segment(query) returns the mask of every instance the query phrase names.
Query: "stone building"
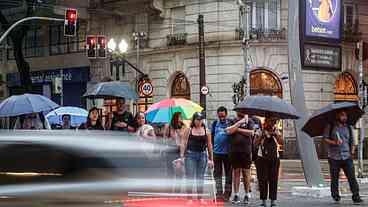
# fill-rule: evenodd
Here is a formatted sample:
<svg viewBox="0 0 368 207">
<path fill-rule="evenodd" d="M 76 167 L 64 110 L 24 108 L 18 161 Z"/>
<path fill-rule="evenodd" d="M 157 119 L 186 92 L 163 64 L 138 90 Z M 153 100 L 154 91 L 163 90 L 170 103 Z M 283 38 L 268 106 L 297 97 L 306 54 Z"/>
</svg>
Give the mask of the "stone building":
<svg viewBox="0 0 368 207">
<path fill-rule="evenodd" d="M 241 80 L 244 69 L 244 59 L 242 49 L 241 15 L 238 4 L 233 0 L 128 0 L 124 1 L 106 0 L 75 1 L 69 0 L 58 0 L 54 12 L 62 16 L 63 8 L 68 7 L 78 8 L 81 25 L 79 31 L 79 38 L 63 39 L 61 31 L 52 28 L 55 24 L 41 24 L 42 54 L 27 58 L 33 71 L 53 71 L 34 74 L 56 74 L 60 69 L 77 71 L 88 70 L 89 78 L 83 74 L 75 75 L 71 72 L 70 90 L 71 97 L 77 96 L 73 86 L 83 86 L 79 94 L 85 90 L 88 84 L 101 81 L 107 77 L 116 80 L 129 82 L 134 86 L 138 77 L 131 66 L 120 69 L 110 65 L 110 59 L 87 59 L 83 50 L 86 35 L 105 35 L 118 41 L 125 39 L 129 45 L 128 52 L 124 56 L 127 60 L 148 75 L 154 88 L 153 97 L 140 99 L 138 108 L 144 109 L 152 103 L 168 97 L 184 97 L 199 102 L 199 93 L 198 28 L 197 19 L 199 14 L 204 14 L 206 50 L 206 78 L 210 93 L 207 97 L 207 113 L 210 120 L 215 119 L 217 106 L 223 105 L 230 109 L 233 109 L 233 85 Z M 250 0 L 250 16 L 251 38 L 250 46 L 251 84 L 251 94 L 260 94 L 275 95 L 290 101 L 288 73 L 288 43 L 287 39 L 288 15 L 288 0 Z M 357 61 L 355 57 L 356 40 L 368 40 L 368 29 L 367 22 L 368 4 L 363 0 L 344 0 L 344 33 L 342 45 L 342 68 L 338 71 L 304 70 L 305 93 L 307 108 L 311 112 L 336 100 L 356 101 L 358 96 Z M 8 85 L 2 87 L 6 94 L 11 94 L 12 78 L 16 79 L 14 75 L 6 75 L 17 72 L 14 61 L 9 58 L 9 48 L 0 50 L 0 67 Z M 284 156 L 288 158 L 297 158 L 296 140 L 292 123 L 285 121 L 282 126 L 285 139 Z M 58 96 L 48 92 L 51 82 L 43 80 L 38 91 L 51 96 L 58 101 Z M 138 51 L 136 42 L 133 36 L 134 32 L 145 33 L 144 37 L 140 39 L 140 47 Z M 319 140 L 316 145 L 322 158 L 325 154 Z M 113 105 L 112 101 L 106 105 Z"/>
</svg>

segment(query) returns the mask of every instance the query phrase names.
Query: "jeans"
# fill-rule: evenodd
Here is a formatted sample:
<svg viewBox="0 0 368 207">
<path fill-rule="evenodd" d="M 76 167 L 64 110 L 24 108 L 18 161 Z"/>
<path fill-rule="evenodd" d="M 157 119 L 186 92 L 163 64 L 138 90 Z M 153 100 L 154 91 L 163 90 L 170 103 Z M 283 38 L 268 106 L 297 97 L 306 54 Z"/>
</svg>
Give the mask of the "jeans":
<svg viewBox="0 0 368 207">
<path fill-rule="evenodd" d="M 349 182 L 350 189 L 353 195 L 353 199 L 359 198 L 359 186 L 356 179 L 355 174 L 354 164 L 352 159 L 344 160 L 337 160 L 329 159 L 330 172 L 331 180 L 331 196 L 334 197 L 340 197 L 339 192 L 339 180 L 340 170 L 342 169 Z"/>
<path fill-rule="evenodd" d="M 226 154 L 214 154 L 214 176 L 216 183 L 217 196 L 220 197 L 225 196 L 223 197 L 228 199 L 231 195 L 232 189 L 232 170 L 228 155 Z M 223 189 L 223 171 L 225 174 L 225 192 Z"/>
<path fill-rule="evenodd" d="M 257 157 L 256 164 L 257 176 L 259 187 L 260 195 L 260 199 L 263 200 L 267 200 L 267 196 L 271 200 L 277 200 L 278 180 L 279 171 L 280 165 L 280 161 L 279 159 L 273 160 L 266 159 L 260 156 Z"/>
<path fill-rule="evenodd" d="M 192 151 L 188 150 L 185 155 L 185 168 L 186 178 L 188 181 L 187 193 L 189 194 L 193 194 L 193 187 L 195 187 L 199 198 L 200 198 L 203 193 L 204 181 L 204 177 L 207 165 L 207 155 L 206 151 L 200 152 Z"/>
<path fill-rule="evenodd" d="M 169 180 L 174 180 L 174 182 L 172 182 L 172 192 L 176 193 L 180 193 L 180 189 L 181 187 L 179 183 L 180 183 L 180 180 L 185 176 L 181 172 L 176 170 L 174 166 L 173 161 L 181 157 L 179 152 L 180 152 L 179 148 L 175 149 L 174 146 L 171 150 L 166 152 L 166 163 L 167 171 L 166 175 Z"/>
</svg>

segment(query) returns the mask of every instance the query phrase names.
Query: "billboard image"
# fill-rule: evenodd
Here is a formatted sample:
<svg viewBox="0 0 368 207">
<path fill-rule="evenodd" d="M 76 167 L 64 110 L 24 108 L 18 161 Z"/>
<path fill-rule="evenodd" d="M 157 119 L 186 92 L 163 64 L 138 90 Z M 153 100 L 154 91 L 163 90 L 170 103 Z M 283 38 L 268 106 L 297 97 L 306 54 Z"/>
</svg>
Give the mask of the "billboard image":
<svg viewBox="0 0 368 207">
<path fill-rule="evenodd" d="M 305 33 L 307 37 L 316 38 L 326 38 L 338 40 L 340 39 L 341 19 L 341 0 L 305 0 L 306 4 L 305 7 L 306 11 L 305 12 L 306 17 L 305 28 Z"/>
</svg>

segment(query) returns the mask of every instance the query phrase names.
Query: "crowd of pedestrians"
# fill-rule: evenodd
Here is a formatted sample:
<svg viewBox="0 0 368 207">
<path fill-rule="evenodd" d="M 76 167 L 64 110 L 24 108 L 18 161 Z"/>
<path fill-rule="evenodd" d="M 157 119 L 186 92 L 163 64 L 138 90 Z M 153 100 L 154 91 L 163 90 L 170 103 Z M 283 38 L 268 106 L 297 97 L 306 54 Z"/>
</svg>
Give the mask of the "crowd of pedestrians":
<svg viewBox="0 0 368 207">
<path fill-rule="evenodd" d="M 205 118 L 203 114 L 198 112 L 194 114 L 189 126 L 184 125 L 181 112 L 174 113 L 170 122 L 164 125 L 162 134 L 156 135 L 155 128 L 147 123 L 145 113 L 138 112 L 135 117 L 129 112 L 124 100 L 118 100 L 118 112 L 109 115 L 103 126 L 101 121 L 100 110 L 94 107 L 89 110 L 87 122 L 78 127 L 78 129 L 95 130 L 112 130 L 136 133 L 141 140 L 154 140 L 160 137 L 169 149 L 165 153 L 166 173 L 167 177 L 177 180 L 185 178 L 187 185 L 186 192 L 191 200 L 195 197 L 202 200 L 205 174 L 207 169 L 212 170 L 216 184 L 216 199 L 236 205 L 249 203 L 251 189 L 251 167 L 253 163 L 256 167 L 260 206 L 267 206 L 268 198 L 272 207 L 276 206 L 280 165 L 280 147 L 284 141 L 278 125 L 280 120 L 268 113 L 261 119 L 255 116 L 250 116 L 237 110 L 235 119 L 228 118 L 228 110 L 224 107 L 219 107 L 217 111 L 217 118 L 209 127 L 205 123 Z M 339 192 L 339 175 L 341 168 L 347 177 L 353 194 L 352 200 L 356 205 L 363 202 L 359 194 L 359 187 L 356 179 L 352 157 L 355 152 L 354 134 L 352 127 L 347 124 L 348 116 L 345 111 L 341 111 L 336 114 L 336 121 L 332 123 L 326 123 L 324 139 L 327 144 L 331 177 L 331 197 L 338 203 L 341 199 Z M 63 115 L 61 129 L 73 129 L 70 124 L 71 116 Z M 181 187 L 175 182 L 173 192 L 177 193 L 181 192 Z M 240 188 L 242 180 L 245 193 L 244 197 L 240 197 Z M 29 120 L 25 118 L 22 124 L 27 126 Z M 195 194 L 192 188 L 196 189 Z M 225 182 L 222 181 L 225 176 Z"/>
</svg>

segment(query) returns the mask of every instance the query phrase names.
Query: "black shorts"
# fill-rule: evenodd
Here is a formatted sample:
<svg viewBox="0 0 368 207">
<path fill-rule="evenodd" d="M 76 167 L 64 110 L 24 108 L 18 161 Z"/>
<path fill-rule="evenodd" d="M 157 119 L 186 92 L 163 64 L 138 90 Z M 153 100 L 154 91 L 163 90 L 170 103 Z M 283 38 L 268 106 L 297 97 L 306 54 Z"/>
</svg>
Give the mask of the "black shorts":
<svg viewBox="0 0 368 207">
<path fill-rule="evenodd" d="M 251 167 L 251 163 L 252 163 L 251 159 L 251 155 L 243 152 L 231 152 L 232 153 L 229 153 L 230 164 L 231 163 L 233 169 L 250 169 Z"/>
</svg>

